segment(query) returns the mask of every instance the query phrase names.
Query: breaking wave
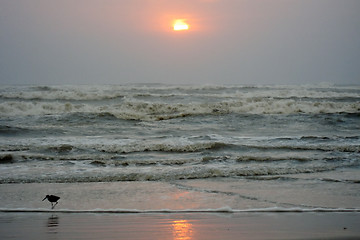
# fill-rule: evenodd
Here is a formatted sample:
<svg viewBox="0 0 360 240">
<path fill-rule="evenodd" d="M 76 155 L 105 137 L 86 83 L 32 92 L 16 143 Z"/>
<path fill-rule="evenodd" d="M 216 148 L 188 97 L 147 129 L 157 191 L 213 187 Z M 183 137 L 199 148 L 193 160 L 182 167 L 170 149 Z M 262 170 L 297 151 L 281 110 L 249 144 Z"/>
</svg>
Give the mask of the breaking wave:
<svg viewBox="0 0 360 240">
<path fill-rule="evenodd" d="M 202 115 L 214 115 L 229 114 L 233 113 L 238 114 L 321 114 L 342 113 L 359 114 L 360 110 L 360 102 L 355 102 L 347 104 L 340 102 L 302 102 L 291 100 L 259 99 L 260 100 L 232 101 L 209 103 L 189 103 L 185 104 L 175 103 L 160 103 L 138 102 L 125 102 L 116 104 L 94 105 L 86 103 L 56 102 L 29 102 L 7 101 L 0 104 L 0 110 L 4 116 L 52 115 L 75 113 L 83 113 L 104 115 L 105 114 L 113 115 L 117 118 L 127 120 L 143 120 L 147 121 L 162 120 Z"/>
<path fill-rule="evenodd" d="M 49 115 L 76 113 L 101 114 L 110 114 L 120 119 L 153 121 L 202 115 L 237 114 L 300 114 L 353 113 L 360 114 L 360 89 L 356 87 L 351 88 L 331 87 L 323 88 L 319 87 L 255 86 L 178 86 L 156 85 L 135 85 L 133 86 L 44 86 L 22 87 L 0 87 L 0 111 L 3 116 L 16 116 Z"/>
<path fill-rule="evenodd" d="M 191 179 L 203 179 L 225 177 L 243 177 L 266 176 L 307 173 L 314 173 L 334 170 L 339 167 L 353 166 L 352 163 L 345 164 L 343 163 L 334 163 L 326 165 L 310 164 L 302 166 L 290 167 L 285 164 L 282 166 L 259 166 L 261 167 L 233 165 L 232 166 L 220 165 L 202 165 L 178 167 L 177 166 L 159 167 L 153 167 L 151 171 L 146 167 L 134 167 L 88 168 L 84 170 L 84 166 L 68 165 L 53 167 L 52 173 L 41 173 L 41 166 L 39 170 L 34 169 L 30 172 L 19 173 L 18 176 L 0 176 L 0 183 L 68 183 L 91 182 L 111 182 L 134 181 L 167 181 Z"/>
</svg>

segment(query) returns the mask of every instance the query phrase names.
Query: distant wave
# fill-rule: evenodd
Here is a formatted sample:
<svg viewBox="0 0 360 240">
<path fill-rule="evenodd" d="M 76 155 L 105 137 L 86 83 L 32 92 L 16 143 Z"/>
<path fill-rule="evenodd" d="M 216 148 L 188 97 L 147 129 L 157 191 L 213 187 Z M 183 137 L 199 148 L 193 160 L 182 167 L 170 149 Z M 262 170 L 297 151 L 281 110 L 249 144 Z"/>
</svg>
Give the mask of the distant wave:
<svg viewBox="0 0 360 240">
<path fill-rule="evenodd" d="M 39 100 L 103 100 L 120 98 L 143 97 L 159 97 L 190 96 L 196 95 L 201 96 L 229 98 L 287 98 L 313 98 L 317 99 L 326 98 L 352 98 L 359 99 L 360 86 L 347 87 L 307 85 L 309 86 L 277 86 L 255 85 L 251 86 L 231 85 L 183 85 L 179 86 L 173 85 L 160 85 L 107 85 L 89 86 L 83 85 L 51 86 L 35 86 L 29 87 L 25 86 L 13 87 L 0 87 L 0 99 Z"/>
</svg>

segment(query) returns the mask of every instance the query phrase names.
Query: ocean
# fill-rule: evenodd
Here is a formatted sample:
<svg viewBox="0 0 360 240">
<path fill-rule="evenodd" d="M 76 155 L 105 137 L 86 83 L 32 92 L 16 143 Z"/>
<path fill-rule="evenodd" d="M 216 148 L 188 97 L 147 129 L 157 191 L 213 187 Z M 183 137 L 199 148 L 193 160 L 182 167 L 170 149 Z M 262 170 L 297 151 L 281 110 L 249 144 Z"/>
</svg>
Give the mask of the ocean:
<svg viewBox="0 0 360 240">
<path fill-rule="evenodd" d="M 65 186 L 72 186 L 79 197 L 91 193 L 103 198 L 116 194 L 139 204 L 106 207 L 90 203 L 86 206 L 68 205 L 69 210 L 85 209 L 89 210 L 117 208 L 150 211 L 165 208 L 169 210 L 190 209 L 207 209 L 211 211 L 242 211 L 267 208 L 284 210 L 289 209 L 303 210 L 316 209 L 335 211 L 339 209 L 360 211 L 360 86 L 313 85 L 299 86 L 253 85 L 184 85 L 139 84 L 131 85 L 0 86 L 0 185 L 15 189 L 18 186 L 34 186 L 38 183 L 63 186 L 60 193 L 67 195 Z M 14 190 L 13 195 L 0 197 L 0 209 L 28 206 L 14 205 L 10 201 L 19 193 Z M 128 186 L 117 193 L 110 187 L 96 191 L 90 190 L 93 183 L 100 184 Z M 169 203 L 169 191 L 188 193 L 188 197 L 178 197 L 176 206 Z M 142 198 L 151 199 L 153 193 L 155 199 L 161 199 L 161 203 L 140 204 Z M 39 199 L 49 193 L 40 192 Z"/>
</svg>

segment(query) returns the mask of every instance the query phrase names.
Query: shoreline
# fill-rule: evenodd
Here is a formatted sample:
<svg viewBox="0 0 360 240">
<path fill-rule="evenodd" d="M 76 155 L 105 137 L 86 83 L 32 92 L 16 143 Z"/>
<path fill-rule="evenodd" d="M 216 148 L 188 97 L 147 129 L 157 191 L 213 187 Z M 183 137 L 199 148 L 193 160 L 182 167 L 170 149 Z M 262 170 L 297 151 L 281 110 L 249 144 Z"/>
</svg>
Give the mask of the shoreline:
<svg viewBox="0 0 360 240">
<path fill-rule="evenodd" d="M 90 209 L 86 210 L 66 209 L 52 209 L 40 208 L 36 209 L 18 208 L 0 208 L 0 213 L 63 213 L 96 214 L 162 214 L 189 214 L 193 213 L 202 214 L 214 214 L 218 213 L 223 214 L 229 214 L 252 213 L 299 213 L 297 214 L 306 213 L 360 213 L 360 208 L 294 208 L 281 208 L 277 207 L 271 208 L 245 209 L 232 209 L 228 207 L 222 207 L 224 208 L 212 209 L 184 209 L 180 210 L 170 209 L 151 209 L 147 210 L 133 209 Z"/>
</svg>

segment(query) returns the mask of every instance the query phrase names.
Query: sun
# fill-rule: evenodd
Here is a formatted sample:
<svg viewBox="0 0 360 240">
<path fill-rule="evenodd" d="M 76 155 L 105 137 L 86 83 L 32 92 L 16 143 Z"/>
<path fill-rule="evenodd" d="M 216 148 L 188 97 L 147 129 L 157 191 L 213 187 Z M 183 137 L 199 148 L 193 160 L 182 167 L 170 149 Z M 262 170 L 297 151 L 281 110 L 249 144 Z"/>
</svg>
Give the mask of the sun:
<svg viewBox="0 0 360 240">
<path fill-rule="evenodd" d="M 174 21 L 173 25 L 173 29 L 174 31 L 178 31 L 189 30 L 189 26 L 185 21 L 187 20 L 183 19 L 178 19 Z"/>
</svg>

